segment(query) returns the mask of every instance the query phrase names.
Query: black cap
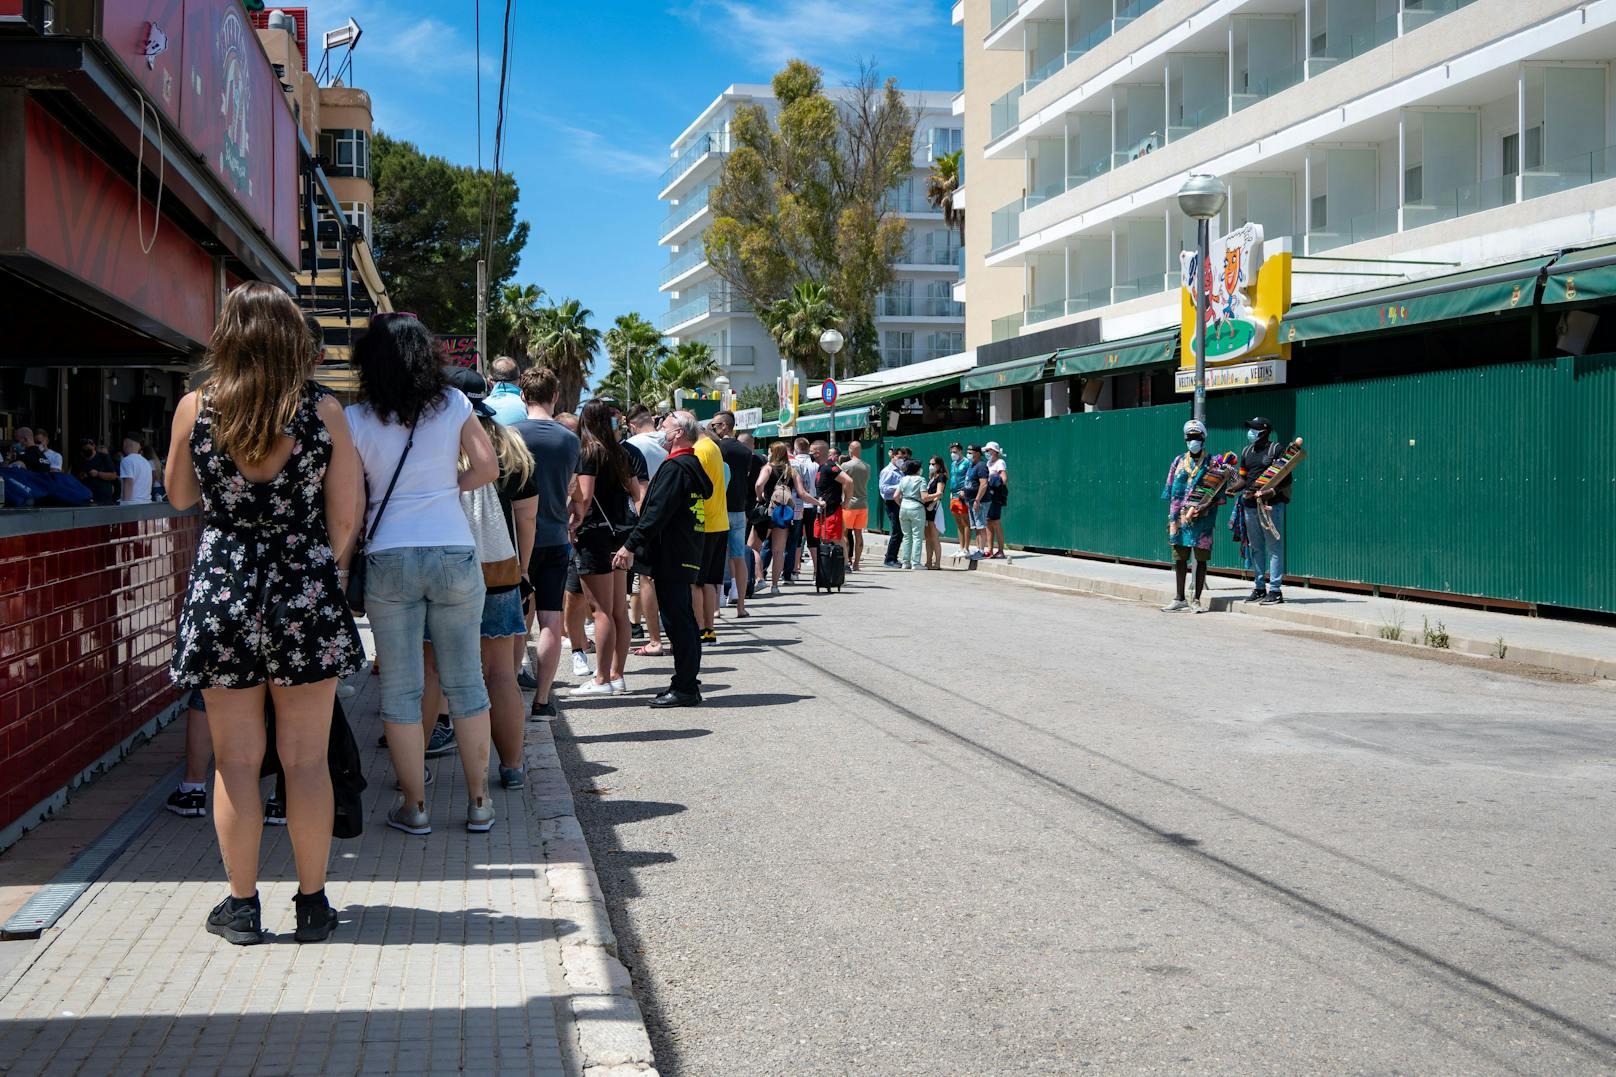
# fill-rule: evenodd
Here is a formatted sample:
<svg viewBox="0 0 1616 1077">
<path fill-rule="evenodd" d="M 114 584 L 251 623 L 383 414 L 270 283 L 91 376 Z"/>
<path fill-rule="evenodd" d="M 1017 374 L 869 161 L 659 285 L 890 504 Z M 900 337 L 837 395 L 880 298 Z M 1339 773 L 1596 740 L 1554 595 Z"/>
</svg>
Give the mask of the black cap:
<svg viewBox="0 0 1616 1077">
<path fill-rule="evenodd" d="M 488 394 L 487 382 L 479 372 L 471 368 L 458 366 L 444 366 L 444 373 L 448 385 L 459 390 L 471 400 L 483 400 Z"/>
<path fill-rule="evenodd" d="M 1256 416 L 1247 420 L 1245 424 L 1247 428 L 1271 432 L 1273 428 L 1269 420 L 1264 417 Z"/>
</svg>

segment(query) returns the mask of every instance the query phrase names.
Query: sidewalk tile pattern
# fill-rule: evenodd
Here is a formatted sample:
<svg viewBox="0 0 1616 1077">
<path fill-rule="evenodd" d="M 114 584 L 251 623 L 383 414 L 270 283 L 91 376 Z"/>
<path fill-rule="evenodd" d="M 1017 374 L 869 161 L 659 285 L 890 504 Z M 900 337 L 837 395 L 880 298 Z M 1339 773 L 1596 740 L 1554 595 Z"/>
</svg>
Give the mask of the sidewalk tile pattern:
<svg viewBox="0 0 1616 1077">
<path fill-rule="evenodd" d="M 465 785 L 457 756 L 430 761 L 436 777 L 427 794 L 434 832 L 422 839 L 384 827 L 394 787 L 385 751 L 377 748 L 376 678 L 360 673 L 361 692 L 348 709 L 361 749 L 369 756 L 366 831 L 359 839 L 334 842 L 328 892 L 342 919 L 331 941 L 306 946 L 292 941 L 295 878 L 287 830 L 265 828 L 260 892 L 269 941 L 257 947 L 234 947 L 203 931 L 204 916 L 226 891 L 211 822 L 162 814 L 0 985 L 0 1071 L 12 1077 L 28 1074 L 521 1074 L 562 1075 L 552 973 L 556 960 L 554 925 L 539 913 L 547 906 L 539 822 L 520 793 L 491 788 L 500 817 L 492 833 L 472 835 L 464 831 Z"/>
</svg>

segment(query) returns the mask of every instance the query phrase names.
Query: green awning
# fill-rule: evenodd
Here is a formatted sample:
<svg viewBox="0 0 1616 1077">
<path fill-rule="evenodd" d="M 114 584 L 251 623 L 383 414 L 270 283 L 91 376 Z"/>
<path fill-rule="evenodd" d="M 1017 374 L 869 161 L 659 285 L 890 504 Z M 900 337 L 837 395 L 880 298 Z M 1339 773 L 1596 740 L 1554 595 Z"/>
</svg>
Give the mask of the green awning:
<svg viewBox="0 0 1616 1077">
<path fill-rule="evenodd" d="M 1580 250 L 1564 252 L 1555 264 L 1549 267 L 1549 275 L 1545 284 L 1543 300 L 1544 305 L 1591 302 L 1616 296 L 1616 244 Z"/>
<path fill-rule="evenodd" d="M 1055 372 L 1057 376 L 1136 371 L 1152 367 L 1168 366 L 1174 363 L 1178 339 L 1177 330 L 1172 330 L 1062 350 L 1056 354 Z"/>
<path fill-rule="evenodd" d="M 778 422 L 766 422 L 752 429 L 752 433 L 755 439 L 759 440 L 769 437 L 777 436 L 779 432 L 779 426 Z"/>
<path fill-rule="evenodd" d="M 1550 259 L 1542 257 L 1400 284 L 1347 296 L 1296 305 L 1283 317 L 1279 332 L 1281 342 L 1291 343 L 1374 332 L 1530 307 L 1533 300 L 1536 277 Z"/>
<path fill-rule="evenodd" d="M 840 433 L 861 430 L 869 423 L 869 413 L 867 408 L 838 408 L 835 414 L 836 428 Z M 832 429 L 831 415 L 825 411 L 815 415 L 801 415 L 796 426 L 799 434 L 821 432 L 828 432 Z"/>
<path fill-rule="evenodd" d="M 967 392 L 998 389 L 1007 386 L 1030 383 L 1044 376 L 1047 362 L 1057 354 L 1052 352 L 1047 354 L 974 370 L 960 378 L 960 389 Z"/>
<path fill-rule="evenodd" d="M 866 406 L 889 399 L 906 397 L 929 391 L 946 385 L 957 384 L 960 376 L 956 373 L 909 382 L 895 383 L 888 385 L 864 388 L 848 392 L 837 399 L 838 410 L 860 406 Z M 826 410 L 822 402 L 816 396 L 811 403 L 804 403 L 802 410 L 802 415 L 824 414 Z"/>
</svg>

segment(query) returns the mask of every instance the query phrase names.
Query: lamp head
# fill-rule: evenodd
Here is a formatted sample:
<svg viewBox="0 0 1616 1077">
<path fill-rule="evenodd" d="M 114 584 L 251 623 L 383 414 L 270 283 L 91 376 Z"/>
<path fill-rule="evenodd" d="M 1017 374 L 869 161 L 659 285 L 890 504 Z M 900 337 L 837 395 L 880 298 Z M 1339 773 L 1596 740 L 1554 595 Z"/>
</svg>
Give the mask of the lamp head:
<svg viewBox="0 0 1616 1077">
<path fill-rule="evenodd" d="M 1181 210 L 1186 216 L 1199 220 L 1209 220 L 1217 216 L 1223 209 L 1227 199 L 1227 188 L 1217 177 L 1205 174 L 1191 174 L 1176 195 Z"/>
<path fill-rule="evenodd" d="M 820 348 L 828 354 L 834 355 L 842 349 L 844 342 L 843 334 L 834 328 L 825 330 L 819 339 Z"/>
</svg>

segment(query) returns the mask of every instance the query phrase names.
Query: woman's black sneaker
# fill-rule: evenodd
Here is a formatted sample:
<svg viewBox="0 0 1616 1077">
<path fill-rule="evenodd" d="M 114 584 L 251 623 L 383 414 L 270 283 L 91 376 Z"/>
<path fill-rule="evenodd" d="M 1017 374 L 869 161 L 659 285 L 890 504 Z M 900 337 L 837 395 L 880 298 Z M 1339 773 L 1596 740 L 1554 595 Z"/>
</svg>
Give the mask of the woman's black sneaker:
<svg viewBox="0 0 1616 1077">
<path fill-rule="evenodd" d="M 296 928 L 293 938 L 298 942 L 322 942 L 330 936 L 338 922 L 337 912 L 330 906 L 323 889 L 312 895 L 296 893 L 293 898 L 296 914 Z"/>
<path fill-rule="evenodd" d="M 260 904 L 256 896 L 243 900 L 230 896 L 214 907 L 207 918 L 206 930 L 225 939 L 234 945 L 256 945 L 263 941 Z"/>
</svg>

